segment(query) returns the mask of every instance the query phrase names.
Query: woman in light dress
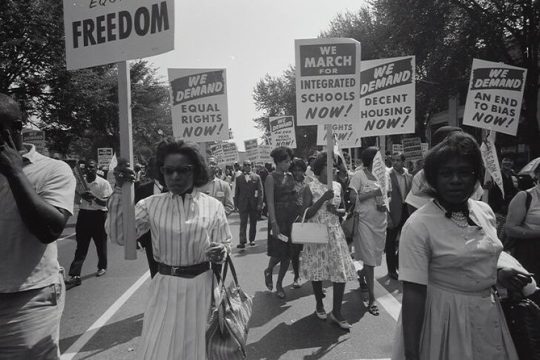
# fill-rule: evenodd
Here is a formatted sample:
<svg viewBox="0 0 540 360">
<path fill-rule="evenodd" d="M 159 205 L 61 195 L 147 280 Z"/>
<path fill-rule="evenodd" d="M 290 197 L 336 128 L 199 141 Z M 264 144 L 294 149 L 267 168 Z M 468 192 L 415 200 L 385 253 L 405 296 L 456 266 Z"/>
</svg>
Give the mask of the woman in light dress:
<svg viewBox="0 0 540 360">
<path fill-rule="evenodd" d="M 159 271 L 151 281 L 148 291 L 148 300 L 144 316 L 142 339 L 137 350 L 139 359 L 151 360 L 206 359 L 205 333 L 212 294 L 212 271 L 209 265 L 222 262 L 230 249 L 231 234 L 223 206 L 219 201 L 196 189 L 208 182 L 208 171 L 198 147 L 180 141 L 163 141 L 157 148 L 157 163 L 169 192 L 148 197 L 138 202 L 135 208 L 135 221 L 137 237 L 151 230 L 153 252 Z M 112 241 L 123 245 L 125 240 L 122 233 L 121 188 L 117 187 L 109 203 L 109 217 L 106 224 L 108 234 Z M 124 165 L 115 170 L 119 186 L 134 174 Z"/>
<path fill-rule="evenodd" d="M 343 231 L 339 222 L 338 209 L 342 204 L 342 189 L 338 182 L 327 179 L 327 154 L 323 152 L 318 155 L 312 166 L 315 178 L 305 187 L 303 201 L 307 221 L 319 223 L 327 225 L 329 239 L 327 244 L 305 244 L 302 252 L 301 271 L 304 278 L 311 281 L 316 301 L 316 316 L 322 320 L 328 318 L 342 329 L 347 330 L 352 327 L 342 316 L 341 309 L 346 281 L 356 280 L 355 271 Z M 329 280 L 333 283 L 333 309 L 327 315 L 324 308 L 322 281 Z M 333 190 L 327 190 L 327 181 L 332 181 Z"/>
<path fill-rule="evenodd" d="M 483 175 L 482 158 L 476 141 L 469 134 L 454 132 L 429 152 L 425 160 L 425 177 L 434 192 L 432 200 L 418 210 L 408 219 L 403 228 L 400 241 L 400 269 L 399 278 L 403 283 L 402 313 L 398 322 L 392 359 L 423 360 L 517 360 L 518 358 L 497 297 L 493 294 L 492 287 L 497 283 L 512 290 L 521 290 L 531 279 L 531 275 L 522 270 L 503 266 L 499 258 L 503 247 L 496 234 L 495 214 L 487 204 L 470 199 L 475 189 L 475 184 Z"/>
<path fill-rule="evenodd" d="M 357 229 L 354 233 L 353 239 L 355 259 L 363 261 L 363 268 L 359 273 L 360 282 L 365 279 L 367 284 L 368 296 L 368 302 L 367 309 L 372 315 L 379 316 L 379 309 L 375 303 L 374 286 L 374 267 L 381 265 L 382 257 L 385 246 L 387 221 L 386 208 L 382 202 L 382 192 L 376 178 L 372 173 L 373 164 L 373 160 L 378 151 L 378 147 L 369 147 L 362 152 L 361 157 L 363 164 L 363 169 L 357 171 L 350 180 L 349 188 L 353 189 L 350 197 L 356 200 L 355 212 L 358 213 Z"/>
</svg>

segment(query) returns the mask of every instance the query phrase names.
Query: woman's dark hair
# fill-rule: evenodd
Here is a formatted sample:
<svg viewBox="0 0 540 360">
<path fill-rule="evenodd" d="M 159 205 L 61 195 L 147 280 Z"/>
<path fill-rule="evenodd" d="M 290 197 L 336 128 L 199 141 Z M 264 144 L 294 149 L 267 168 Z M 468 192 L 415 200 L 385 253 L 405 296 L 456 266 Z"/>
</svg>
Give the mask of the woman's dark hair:
<svg viewBox="0 0 540 360">
<path fill-rule="evenodd" d="M 318 176 L 320 175 L 322 171 L 325 167 L 327 162 L 327 154 L 326 152 L 322 152 L 318 154 L 316 158 L 313 162 L 311 166 L 312 169 L 314 174 Z"/>
<path fill-rule="evenodd" d="M 205 161 L 196 144 L 184 142 L 183 140 L 164 140 L 158 144 L 156 154 L 156 165 L 159 170 L 164 165 L 164 161 L 167 156 L 171 154 L 181 154 L 187 157 L 193 166 L 193 183 L 194 187 L 199 187 L 206 184 L 209 180 L 208 169 Z M 160 170 L 158 173 L 159 178 L 158 179 L 163 185 L 164 183 L 163 175 Z"/>
<path fill-rule="evenodd" d="M 361 154 L 361 159 L 364 166 L 368 168 L 372 166 L 373 160 L 375 156 L 379 150 L 376 146 L 372 146 L 363 150 Z"/>
<path fill-rule="evenodd" d="M 307 166 L 303 159 L 298 158 L 294 158 L 291 162 L 289 170 L 290 171 L 292 172 L 295 168 L 298 168 L 304 172 L 307 170 Z"/>
<path fill-rule="evenodd" d="M 441 143 L 430 149 L 426 156 L 424 163 L 424 172 L 426 180 L 433 190 L 437 191 L 437 176 L 439 169 L 447 163 L 451 159 L 456 157 L 465 160 L 472 166 L 475 178 L 475 182 L 481 180 L 484 174 L 484 169 L 483 162 L 479 146 L 475 139 L 469 134 L 462 132 L 451 132 Z"/>
<path fill-rule="evenodd" d="M 275 164 L 285 160 L 288 156 L 291 160 L 294 157 L 292 149 L 291 149 L 287 147 L 281 146 L 274 148 L 270 154 L 270 155 L 273 159 Z"/>
</svg>

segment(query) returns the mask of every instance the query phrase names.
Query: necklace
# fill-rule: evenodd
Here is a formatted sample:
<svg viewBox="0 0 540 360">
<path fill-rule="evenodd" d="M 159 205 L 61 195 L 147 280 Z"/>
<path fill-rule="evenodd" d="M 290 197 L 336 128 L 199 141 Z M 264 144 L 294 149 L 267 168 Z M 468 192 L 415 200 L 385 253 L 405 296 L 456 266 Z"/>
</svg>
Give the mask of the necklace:
<svg viewBox="0 0 540 360">
<path fill-rule="evenodd" d="M 459 227 L 461 228 L 465 228 L 469 226 L 467 218 L 465 214 L 461 212 L 452 212 L 450 219 L 453 222 Z"/>
</svg>

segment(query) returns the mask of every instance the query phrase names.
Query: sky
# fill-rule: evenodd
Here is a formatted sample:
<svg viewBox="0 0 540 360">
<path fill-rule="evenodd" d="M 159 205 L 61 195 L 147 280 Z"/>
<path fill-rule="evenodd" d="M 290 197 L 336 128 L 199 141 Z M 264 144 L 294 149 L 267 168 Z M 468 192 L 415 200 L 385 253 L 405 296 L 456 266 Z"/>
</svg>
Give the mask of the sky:
<svg viewBox="0 0 540 360">
<path fill-rule="evenodd" d="M 258 138 L 262 135 L 252 120 L 262 114 L 255 109 L 252 93 L 257 82 L 267 74 L 280 77 L 284 70 L 295 63 L 294 50 L 294 40 L 315 38 L 323 31 L 328 29 L 331 21 L 336 15 L 347 11 L 356 12 L 366 3 L 362 0 L 184 0 L 175 2 L 175 50 L 146 59 L 158 68 L 158 75 L 163 81 L 167 81 L 167 68 L 225 68 L 227 72 L 228 110 L 229 126 L 240 151 L 244 150 L 244 140 Z"/>
</svg>

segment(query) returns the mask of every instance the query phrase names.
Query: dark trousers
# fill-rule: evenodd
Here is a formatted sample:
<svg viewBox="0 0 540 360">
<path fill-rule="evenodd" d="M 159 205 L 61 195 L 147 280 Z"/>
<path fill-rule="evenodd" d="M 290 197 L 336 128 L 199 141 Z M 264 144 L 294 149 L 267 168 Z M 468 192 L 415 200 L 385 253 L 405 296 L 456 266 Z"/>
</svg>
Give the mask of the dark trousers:
<svg viewBox="0 0 540 360">
<path fill-rule="evenodd" d="M 107 238 L 104 226 L 107 215 L 107 212 L 96 210 L 87 210 L 81 209 L 78 214 L 76 226 L 76 236 L 77 246 L 74 259 L 70 267 L 69 274 L 71 276 L 80 276 L 83 263 L 86 258 L 91 238 L 93 239 L 96 249 L 98 257 L 98 269 L 107 269 Z"/>
<path fill-rule="evenodd" d="M 255 241 L 256 234 L 257 228 L 257 222 L 259 214 L 259 210 L 255 209 L 248 208 L 247 210 L 239 212 L 240 218 L 240 232 L 239 234 L 240 244 L 246 244 L 247 240 L 246 239 L 246 234 L 248 218 L 249 218 L 250 229 L 249 230 L 249 242 Z"/>
<path fill-rule="evenodd" d="M 385 246 L 386 259 L 387 263 L 388 273 L 395 273 L 398 268 L 399 264 L 398 253 L 397 254 L 398 244 L 398 237 L 404 224 L 408 217 L 408 212 L 407 205 L 403 203 L 402 211 L 402 215 L 399 224 L 393 228 L 387 228 L 387 232 Z"/>
</svg>

